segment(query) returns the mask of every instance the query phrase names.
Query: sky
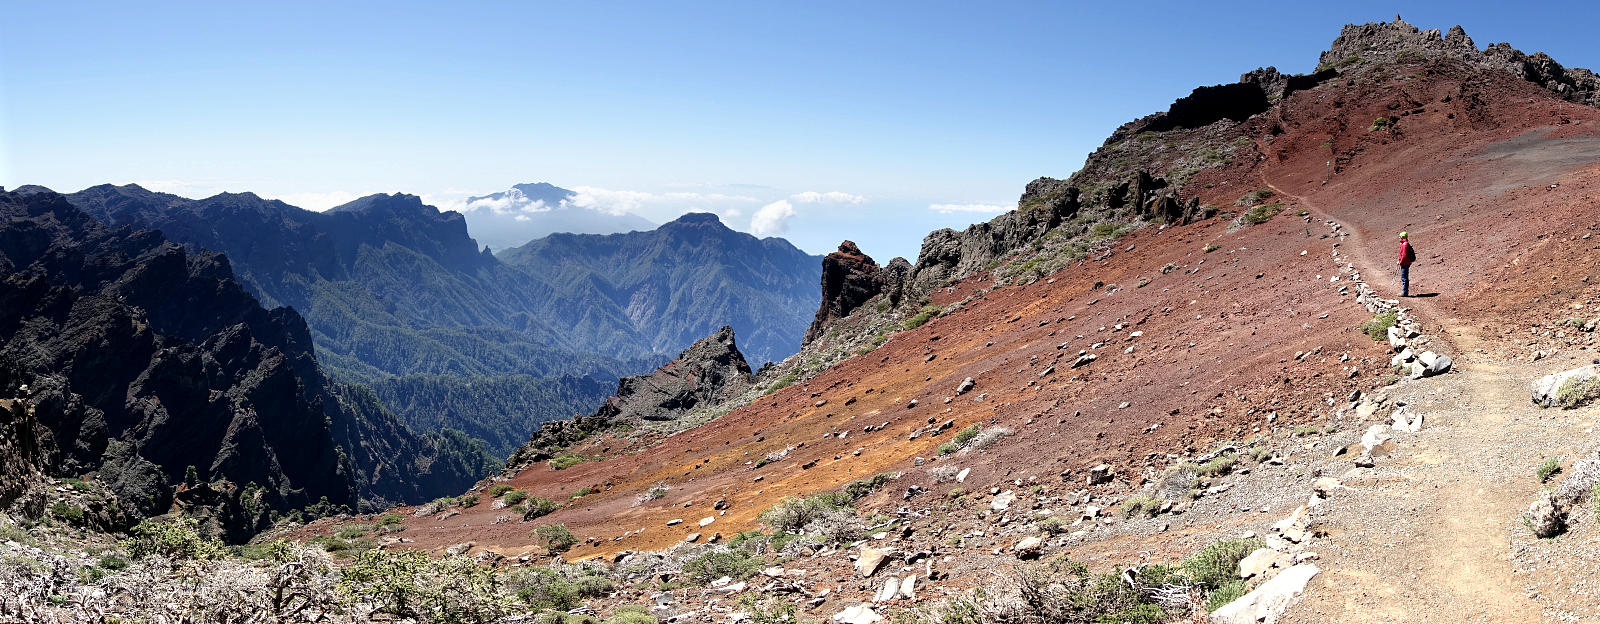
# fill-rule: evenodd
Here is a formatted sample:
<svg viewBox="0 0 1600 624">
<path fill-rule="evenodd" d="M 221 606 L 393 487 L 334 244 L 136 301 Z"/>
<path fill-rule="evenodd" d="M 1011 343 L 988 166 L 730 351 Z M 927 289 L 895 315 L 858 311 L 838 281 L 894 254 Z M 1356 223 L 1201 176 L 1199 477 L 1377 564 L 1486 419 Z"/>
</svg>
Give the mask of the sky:
<svg viewBox="0 0 1600 624">
<path fill-rule="evenodd" d="M 634 212 L 659 224 L 687 211 L 716 211 L 734 229 L 787 238 L 810 253 L 824 253 L 849 238 L 880 260 L 916 256 L 922 237 L 938 227 L 962 228 L 1013 207 L 1025 184 L 1038 176 L 1067 177 L 1119 124 L 1162 109 L 1197 86 L 1231 82 L 1257 66 L 1308 72 L 1343 24 L 1403 18 L 1423 29 L 1461 24 L 1480 47 L 1504 40 L 1527 52 L 1546 51 L 1567 66 L 1600 67 L 1600 41 L 1591 32 L 1600 10 L 1587 3 L 1353 2 L 1168 3 L 984 2 L 725 2 L 233 3 L 3 2 L 0 25 L 0 185 L 40 184 L 66 193 L 100 183 L 132 183 L 191 197 L 246 190 L 318 211 L 374 192 L 407 192 L 447 210 L 521 182 L 547 182 L 574 190 L 594 209 Z"/>
</svg>

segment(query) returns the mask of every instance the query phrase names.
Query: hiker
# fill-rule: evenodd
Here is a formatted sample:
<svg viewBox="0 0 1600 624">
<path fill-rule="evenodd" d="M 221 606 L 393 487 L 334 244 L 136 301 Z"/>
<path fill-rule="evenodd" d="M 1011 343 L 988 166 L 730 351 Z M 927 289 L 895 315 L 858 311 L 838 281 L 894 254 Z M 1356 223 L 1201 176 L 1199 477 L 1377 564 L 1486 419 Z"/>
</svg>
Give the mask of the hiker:
<svg viewBox="0 0 1600 624">
<path fill-rule="evenodd" d="M 1409 297 L 1409 267 L 1415 260 L 1416 256 L 1414 250 L 1409 241 L 1407 232 L 1403 231 L 1400 234 L 1400 245 L 1398 261 L 1400 272 L 1401 289 L 1402 289 L 1401 297 Z"/>
</svg>

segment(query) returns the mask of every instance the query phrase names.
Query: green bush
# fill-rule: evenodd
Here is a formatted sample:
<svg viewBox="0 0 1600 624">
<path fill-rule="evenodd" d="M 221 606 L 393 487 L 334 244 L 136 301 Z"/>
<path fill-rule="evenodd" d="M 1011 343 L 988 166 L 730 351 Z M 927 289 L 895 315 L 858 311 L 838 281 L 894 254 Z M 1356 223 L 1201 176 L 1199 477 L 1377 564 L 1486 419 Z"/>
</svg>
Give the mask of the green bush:
<svg viewBox="0 0 1600 624">
<path fill-rule="evenodd" d="M 505 484 L 497 484 L 489 488 L 487 492 L 490 497 L 497 498 L 514 489 L 512 486 Z"/>
<path fill-rule="evenodd" d="M 959 446 L 964 446 L 979 434 L 980 428 L 975 424 L 956 432 L 953 438 L 954 443 Z"/>
<path fill-rule="evenodd" d="M 1273 203 L 1256 206 L 1247 211 L 1242 217 L 1244 222 L 1251 225 L 1258 225 L 1266 222 L 1281 212 L 1284 205 L 1280 202 Z"/>
<path fill-rule="evenodd" d="M 859 480 L 851 482 L 845 486 L 845 495 L 852 501 L 862 498 L 891 481 L 894 477 L 894 473 L 882 473 L 868 479 Z"/>
<path fill-rule="evenodd" d="M 579 454 L 563 454 L 553 459 L 549 460 L 548 464 L 552 470 L 562 470 L 586 461 L 588 460 Z"/>
<path fill-rule="evenodd" d="M 372 525 L 354 524 L 340 526 L 336 529 L 334 535 L 341 539 L 353 539 L 358 538 L 368 533 L 374 528 Z"/>
<path fill-rule="evenodd" d="M 1211 544 L 1182 562 L 1179 567 L 1195 585 L 1211 590 L 1215 590 L 1237 579 L 1239 562 L 1255 550 L 1264 546 L 1262 540 L 1255 538 L 1249 539 L 1226 539 Z"/>
<path fill-rule="evenodd" d="M 947 442 L 940 445 L 937 450 L 940 455 L 951 455 L 959 450 L 959 446 L 953 442 Z"/>
<path fill-rule="evenodd" d="M 736 581 L 748 578 L 760 569 L 762 562 L 744 550 L 733 549 L 722 551 L 709 551 L 685 563 L 683 569 L 684 573 L 691 579 L 699 583 L 704 584 L 726 576 Z"/>
<path fill-rule="evenodd" d="M 1231 472 L 1237 462 L 1237 456 L 1231 453 L 1216 457 L 1198 466 L 1197 470 L 1198 474 L 1206 476 L 1216 476 L 1225 475 Z"/>
<path fill-rule="evenodd" d="M 1122 516 L 1126 519 L 1138 515 L 1153 517 L 1158 513 L 1162 504 L 1162 500 L 1148 493 L 1142 493 L 1129 498 L 1123 504 L 1121 510 Z"/>
<path fill-rule="evenodd" d="M 476 506 L 480 500 L 479 495 L 465 495 L 458 497 L 457 502 L 458 505 L 464 508 L 470 508 Z"/>
<path fill-rule="evenodd" d="M 1584 378 L 1575 376 L 1566 380 L 1557 390 L 1553 404 L 1563 409 L 1572 409 L 1588 403 L 1600 397 L 1600 376 Z"/>
<path fill-rule="evenodd" d="M 623 609 L 636 605 L 625 605 L 618 608 L 613 616 L 603 621 L 603 624 L 659 624 L 659 620 L 653 615 L 646 610 L 642 611 L 624 611 Z"/>
<path fill-rule="evenodd" d="M 1204 247 L 1204 253 L 1210 253 L 1220 249 L 1220 245 L 1215 244 L 1209 244 Z"/>
<path fill-rule="evenodd" d="M 528 491 L 521 489 L 515 489 L 508 492 L 503 496 L 503 500 L 507 506 L 513 506 L 519 504 L 528 497 Z"/>
<path fill-rule="evenodd" d="M 536 496 L 528 498 L 523 506 L 525 510 L 523 517 L 524 521 L 532 520 L 552 513 L 560 508 L 559 504 L 551 500 Z"/>
<path fill-rule="evenodd" d="M 1552 476 L 1560 471 L 1560 465 L 1559 458 L 1555 457 L 1550 457 L 1543 461 L 1536 470 L 1536 477 L 1542 483 L 1547 482 Z"/>
<path fill-rule="evenodd" d="M 197 522 L 191 518 L 180 516 L 169 520 L 153 518 L 144 520 L 130 530 L 131 538 L 122 544 L 129 554 L 136 559 L 159 554 L 171 559 L 198 560 L 216 559 L 226 555 L 226 550 L 218 540 L 200 535 Z"/>
<path fill-rule="evenodd" d="M 86 516 L 84 508 L 62 502 L 56 502 L 50 507 L 49 511 L 50 515 L 71 525 L 80 526 L 84 524 Z"/>
<path fill-rule="evenodd" d="M 566 611 L 578 606 L 580 598 L 577 588 L 567 577 L 550 568 L 523 568 L 510 576 L 507 584 L 521 601 L 533 610 L 549 609 L 557 611 Z"/>
<path fill-rule="evenodd" d="M 1387 339 L 1387 331 L 1397 323 L 1398 319 L 1398 311 L 1390 311 L 1376 315 L 1370 320 L 1362 324 L 1359 329 L 1370 337 L 1373 341 L 1382 341 Z"/>
<path fill-rule="evenodd" d="M 758 516 L 767 525 L 780 532 L 798 532 L 813 521 L 821 519 L 831 513 L 845 509 L 851 502 L 846 495 L 831 493 L 823 493 L 800 498 L 792 497 L 786 498 Z"/>
<path fill-rule="evenodd" d="M 1205 607 L 1208 612 L 1213 612 L 1243 596 L 1246 592 L 1246 583 L 1241 579 L 1235 579 L 1224 584 L 1211 592 L 1207 598 Z"/>
<path fill-rule="evenodd" d="M 561 553 L 569 550 L 578 543 L 578 539 L 574 536 L 568 528 L 563 525 L 543 525 L 533 530 L 533 535 L 539 539 L 542 546 L 550 553 Z"/>
<path fill-rule="evenodd" d="M 403 515 L 391 513 L 386 513 L 379 517 L 376 522 L 377 526 L 382 527 L 399 524 L 403 521 Z"/>
<path fill-rule="evenodd" d="M 904 322 L 901 328 L 908 330 L 918 328 L 933 318 L 937 317 L 941 311 L 940 306 L 928 305 L 922 308 L 918 313 Z"/>
<path fill-rule="evenodd" d="M 1389 120 L 1385 117 L 1379 117 L 1373 121 L 1369 129 L 1372 131 L 1379 131 L 1385 129 L 1389 124 Z"/>
</svg>

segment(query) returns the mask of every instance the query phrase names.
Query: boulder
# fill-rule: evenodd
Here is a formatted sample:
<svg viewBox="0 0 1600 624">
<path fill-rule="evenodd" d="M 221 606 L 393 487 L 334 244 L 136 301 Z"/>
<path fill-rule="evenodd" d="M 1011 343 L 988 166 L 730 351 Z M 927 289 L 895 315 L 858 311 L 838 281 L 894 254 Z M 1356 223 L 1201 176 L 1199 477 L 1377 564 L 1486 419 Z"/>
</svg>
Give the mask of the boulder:
<svg viewBox="0 0 1600 624">
<path fill-rule="evenodd" d="M 1247 579 L 1264 574 L 1274 568 L 1286 568 L 1290 563 L 1290 558 L 1287 554 L 1279 552 L 1269 548 L 1262 548 L 1256 550 L 1239 562 L 1239 578 Z"/>
<path fill-rule="evenodd" d="M 1555 493 L 1551 492 L 1540 495 L 1532 504 L 1524 517 L 1535 536 L 1542 538 L 1550 538 L 1564 531 L 1567 511 L 1567 506 Z"/>
<path fill-rule="evenodd" d="M 1107 464 L 1101 464 L 1092 468 L 1089 472 L 1087 478 L 1088 485 L 1093 485 L 1111 482 L 1113 477 L 1111 469 Z"/>
<path fill-rule="evenodd" d="M 1591 365 L 1542 377 L 1533 385 L 1532 402 L 1541 407 L 1560 406 L 1564 408 L 1577 407 L 1591 400 L 1582 389 L 1597 384 L 1595 378 L 1600 375 L 1600 365 Z M 1568 391 L 1563 393 L 1564 386 Z"/>
<path fill-rule="evenodd" d="M 899 579 L 894 577 L 887 578 L 883 587 L 872 600 L 876 603 L 882 603 L 894 600 L 899 594 Z"/>
<path fill-rule="evenodd" d="M 1042 553 L 1043 547 L 1043 543 L 1042 539 L 1036 536 L 1030 536 L 1020 541 L 1013 547 L 1013 551 L 1016 557 L 1020 559 L 1033 559 L 1039 557 Z"/>
<path fill-rule="evenodd" d="M 1303 591 L 1308 582 L 1321 571 L 1314 564 L 1294 565 L 1245 595 L 1211 613 L 1210 620 L 1218 624 L 1255 624 L 1259 622 L 1276 622 L 1278 618 Z"/>
<path fill-rule="evenodd" d="M 955 391 L 956 395 L 962 395 L 971 390 L 975 387 L 975 380 L 971 377 L 967 377 L 958 385 Z"/>
<path fill-rule="evenodd" d="M 855 571 L 863 577 L 872 577 L 889 557 L 889 551 L 863 546 L 855 563 Z"/>
<path fill-rule="evenodd" d="M 832 616 L 831 620 L 838 624 L 876 624 L 883 621 L 883 617 L 877 614 L 867 605 L 854 605 Z"/>
<path fill-rule="evenodd" d="M 1418 357 L 1419 362 L 1425 369 L 1424 376 L 1432 376 L 1442 374 L 1446 372 L 1451 368 L 1453 361 L 1447 356 L 1429 351 L 1424 351 Z"/>
<path fill-rule="evenodd" d="M 1009 490 L 998 495 L 992 499 L 990 505 L 991 509 L 995 511 L 1006 511 L 1016 500 L 1016 494 Z"/>
</svg>

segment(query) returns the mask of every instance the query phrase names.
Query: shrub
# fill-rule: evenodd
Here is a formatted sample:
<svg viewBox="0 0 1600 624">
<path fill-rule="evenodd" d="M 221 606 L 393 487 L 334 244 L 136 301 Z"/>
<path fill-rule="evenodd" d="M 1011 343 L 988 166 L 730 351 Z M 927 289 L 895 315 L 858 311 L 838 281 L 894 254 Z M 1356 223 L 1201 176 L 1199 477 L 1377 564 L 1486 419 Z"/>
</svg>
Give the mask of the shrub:
<svg viewBox="0 0 1600 624">
<path fill-rule="evenodd" d="M 953 440 L 956 445 L 960 446 L 964 446 L 979 434 L 980 430 L 977 425 L 972 425 L 961 430 L 954 435 Z"/>
<path fill-rule="evenodd" d="M 603 624 L 658 624 L 659 620 L 649 612 L 648 608 L 638 605 L 623 605 L 616 608 L 611 618 L 604 619 Z"/>
<path fill-rule="evenodd" d="M 931 480 L 935 483 L 947 483 L 955 481 L 960 471 L 960 467 L 950 464 L 942 464 L 942 465 L 930 468 L 927 472 Z"/>
<path fill-rule="evenodd" d="M 563 454 L 553 459 L 549 460 L 548 464 L 552 470 L 562 470 L 586 461 L 588 460 L 579 454 Z"/>
<path fill-rule="evenodd" d="M 1242 217 L 1243 221 L 1250 225 L 1258 225 L 1266 222 L 1281 212 L 1283 208 L 1283 204 L 1279 202 L 1275 202 L 1254 207 L 1247 211 Z"/>
<path fill-rule="evenodd" d="M 403 521 L 403 515 L 391 513 L 386 513 L 379 517 L 376 522 L 377 526 L 382 527 L 399 524 Z"/>
<path fill-rule="evenodd" d="M 838 542 L 852 541 L 859 538 L 863 529 L 847 494 L 835 493 L 822 493 L 802 498 L 786 498 L 760 515 L 762 521 L 780 533 L 799 533 L 819 535 Z M 776 537 L 773 546 L 778 547 Z"/>
<path fill-rule="evenodd" d="M 1220 245 L 1212 243 L 1205 246 L 1204 249 L 1204 253 L 1210 253 L 1220 249 Z"/>
<path fill-rule="evenodd" d="M 523 521 L 529 521 L 549 514 L 559 509 L 560 505 L 551 500 L 536 496 L 533 496 L 528 498 L 524 504 Z"/>
<path fill-rule="evenodd" d="M 1205 607 L 1208 612 L 1213 612 L 1243 596 L 1246 592 L 1246 582 L 1241 579 L 1235 579 L 1224 584 L 1215 590 L 1208 596 Z"/>
<path fill-rule="evenodd" d="M 1373 121 L 1369 129 L 1371 131 L 1379 131 L 1388 127 L 1390 121 L 1385 117 L 1379 117 Z"/>
<path fill-rule="evenodd" d="M 159 554 L 170 559 L 189 560 L 204 560 L 220 558 L 227 552 L 218 540 L 203 536 L 198 532 L 197 522 L 191 518 L 181 516 L 165 521 L 154 518 L 144 520 L 130 530 L 131 538 L 122 544 L 129 554 L 136 559 Z"/>
<path fill-rule="evenodd" d="M 541 541 L 541 545 L 550 553 L 561 553 L 569 550 L 578 543 L 577 538 L 563 525 L 542 525 L 531 533 Z"/>
<path fill-rule="evenodd" d="M 662 499 L 667 495 L 670 489 L 664 482 L 658 482 L 647 490 L 639 494 L 636 500 L 636 504 L 641 504 L 645 502 Z"/>
<path fill-rule="evenodd" d="M 937 452 L 941 455 L 951 455 L 959 450 L 959 446 L 953 442 L 947 442 L 942 444 L 937 448 Z"/>
<path fill-rule="evenodd" d="M 1198 466 L 1197 469 L 1198 474 L 1205 476 L 1218 476 L 1230 473 L 1237 462 L 1237 456 L 1230 453 L 1216 457 Z"/>
<path fill-rule="evenodd" d="M 490 497 L 494 498 L 498 498 L 513 489 L 512 486 L 505 484 L 497 484 L 489 488 L 487 492 Z"/>
<path fill-rule="evenodd" d="M 708 551 L 684 564 L 683 571 L 691 579 L 699 583 L 704 584 L 726 576 L 736 581 L 746 579 L 760 569 L 762 562 L 744 550 L 731 549 Z"/>
<path fill-rule="evenodd" d="M 419 507 L 414 513 L 415 517 L 427 516 L 441 512 L 446 508 L 452 506 L 456 503 L 456 499 L 452 497 L 441 497 L 427 503 Z"/>
<path fill-rule="evenodd" d="M 1568 379 L 1558 388 L 1553 404 L 1563 409 L 1572 409 L 1590 402 L 1600 397 L 1600 376 L 1593 376 L 1585 378 L 1575 376 Z"/>
<path fill-rule="evenodd" d="M 503 500 L 506 505 L 509 506 L 517 505 L 527 498 L 528 494 L 527 490 L 515 489 L 508 492 L 503 496 Z"/>
<path fill-rule="evenodd" d="M 937 317 L 941 311 L 940 306 L 930 305 L 926 305 L 915 315 L 904 322 L 901 328 L 908 330 L 918 328 L 933 318 Z"/>
<path fill-rule="evenodd" d="M 1398 311 L 1390 311 L 1376 315 L 1370 320 L 1363 323 L 1360 327 L 1360 331 L 1365 332 L 1373 341 L 1382 341 L 1387 339 L 1387 331 L 1396 324 L 1398 317 Z"/>
<path fill-rule="evenodd" d="M 864 497 L 886 484 L 894 478 L 896 474 L 885 472 L 870 478 L 851 482 L 845 486 L 844 492 L 850 501 L 854 501 Z"/>
<path fill-rule="evenodd" d="M 1152 517 L 1158 514 L 1163 501 L 1149 493 L 1142 493 L 1129 498 L 1124 502 L 1121 511 L 1123 518 L 1131 518 L 1136 515 L 1141 515 Z"/>
<path fill-rule="evenodd" d="M 1238 562 L 1255 550 L 1263 546 L 1262 540 L 1255 538 L 1249 539 L 1226 539 L 1211 544 L 1182 562 L 1179 567 L 1197 586 L 1211 590 L 1217 589 L 1238 578 Z"/>
<path fill-rule="evenodd" d="M 982 449 L 992 445 L 1001 439 L 1011 435 L 1015 432 L 1008 428 L 996 426 L 985 429 L 967 443 L 967 447 L 974 450 Z"/>
<path fill-rule="evenodd" d="M 1560 471 L 1559 457 L 1551 457 L 1544 460 L 1537 468 L 1535 475 L 1541 483 L 1547 482 L 1552 476 Z"/>
<path fill-rule="evenodd" d="M 358 538 L 366 534 L 374 528 L 372 525 L 354 524 L 339 526 L 334 534 L 335 537 L 348 540 Z"/>
<path fill-rule="evenodd" d="M 352 601 L 376 605 L 377 612 L 432 622 L 466 622 L 493 621 L 504 615 L 504 606 L 496 599 L 500 579 L 491 568 L 477 566 L 470 558 L 458 556 L 434 559 L 419 551 L 405 550 L 373 550 L 361 554 L 345 569 L 338 584 L 339 592 Z"/>
<path fill-rule="evenodd" d="M 69 524 L 77 526 L 85 523 L 86 513 L 84 508 L 62 502 L 56 502 L 50 507 L 49 511 L 50 515 Z"/>
<path fill-rule="evenodd" d="M 519 600 L 534 610 L 547 609 L 558 611 L 567 611 L 579 605 L 579 596 L 576 586 L 562 574 L 550 568 L 524 568 L 511 575 L 507 582 L 508 588 L 512 589 Z"/>
</svg>

